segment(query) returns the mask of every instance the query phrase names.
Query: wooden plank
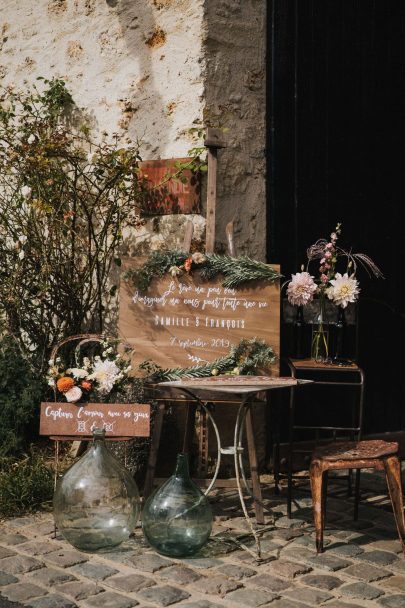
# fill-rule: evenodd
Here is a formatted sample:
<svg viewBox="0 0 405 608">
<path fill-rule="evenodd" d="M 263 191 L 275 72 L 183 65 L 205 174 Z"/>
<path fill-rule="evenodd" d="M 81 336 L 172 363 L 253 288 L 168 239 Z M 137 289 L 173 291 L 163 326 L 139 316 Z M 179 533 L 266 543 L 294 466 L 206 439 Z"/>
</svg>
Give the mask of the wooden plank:
<svg viewBox="0 0 405 608">
<path fill-rule="evenodd" d="M 226 232 L 228 251 L 229 255 L 233 257 L 236 257 L 236 251 L 234 241 L 234 222 L 233 220 L 227 224 L 226 227 Z"/>
<path fill-rule="evenodd" d="M 176 162 L 186 163 L 192 160 L 189 157 L 185 158 L 176 158 L 168 159 L 143 161 L 139 163 L 140 171 L 140 177 L 144 177 L 147 181 L 150 188 L 143 202 L 142 215 L 182 214 L 201 213 L 201 178 L 199 172 L 194 172 L 189 169 L 183 169 L 181 175 L 187 181 L 184 183 L 178 179 L 166 179 L 166 175 L 172 175 L 180 170 L 176 167 Z"/>
<path fill-rule="evenodd" d="M 193 224 L 191 220 L 187 220 L 185 227 L 185 232 L 183 241 L 182 250 L 183 251 L 187 253 L 190 251 L 194 228 Z"/>
<path fill-rule="evenodd" d="M 108 437 L 148 437 L 150 433 L 150 404 L 112 404 L 102 403 L 74 404 L 66 402 L 42 402 L 40 413 L 40 434 L 59 437 L 79 437 L 83 439 L 92 437 L 93 428 L 104 428 Z"/>
<path fill-rule="evenodd" d="M 214 148 L 208 150 L 208 166 L 207 189 L 206 229 L 206 252 L 210 253 L 214 252 L 215 242 L 216 203 L 216 192 L 217 170 L 217 150 Z"/>
<path fill-rule="evenodd" d="M 119 315 L 119 336 L 134 347 L 132 363 L 134 370 L 143 361 L 150 359 L 163 367 L 186 367 L 211 361 L 228 353 L 231 346 L 239 343 L 242 338 L 263 338 L 272 348 L 278 357 L 280 350 L 280 287 L 278 283 L 255 282 L 236 290 L 223 288 L 221 276 L 207 283 L 201 277 L 198 271 L 184 275 L 174 278 L 169 275 L 154 280 L 146 293 L 133 288 L 127 283 L 121 280 Z M 265 372 L 275 376 L 280 375 L 278 362 Z M 132 264 L 126 259 L 123 264 L 124 270 Z M 280 268 L 273 265 L 276 271 Z"/>
</svg>

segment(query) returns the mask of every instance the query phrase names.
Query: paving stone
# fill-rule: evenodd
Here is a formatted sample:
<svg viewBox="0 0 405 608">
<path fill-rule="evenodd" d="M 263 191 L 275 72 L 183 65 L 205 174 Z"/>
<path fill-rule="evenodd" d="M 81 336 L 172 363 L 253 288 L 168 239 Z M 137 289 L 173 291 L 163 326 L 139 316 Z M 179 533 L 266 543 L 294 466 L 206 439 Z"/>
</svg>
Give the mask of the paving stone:
<svg viewBox="0 0 405 608">
<path fill-rule="evenodd" d="M 269 603 L 277 597 L 277 596 L 268 592 L 253 589 L 249 589 L 243 588 L 230 593 L 226 599 L 234 602 L 243 606 L 247 606 L 252 608 L 256 608 L 264 605 Z"/>
<path fill-rule="evenodd" d="M 280 545 L 269 539 L 264 539 L 266 540 L 261 541 L 261 548 L 263 552 L 269 553 L 280 549 Z"/>
<path fill-rule="evenodd" d="M 364 604 L 361 606 L 358 604 L 349 603 L 338 600 L 337 600 L 330 602 L 327 604 L 328 608 L 364 608 Z"/>
<path fill-rule="evenodd" d="M 23 556 L 18 555 L 10 557 L 0 560 L 0 569 L 10 574 L 20 574 L 28 572 L 42 568 L 45 565 L 40 561 L 34 558 Z"/>
<path fill-rule="evenodd" d="M 399 559 L 391 564 L 390 567 L 393 571 L 400 573 L 405 574 L 405 560 L 403 559 Z"/>
<path fill-rule="evenodd" d="M 250 579 L 249 583 L 255 586 L 267 589 L 277 594 L 291 586 L 291 581 L 287 581 L 269 574 L 265 573 L 266 574 L 260 574 Z"/>
<path fill-rule="evenodd" d="M 49 521 L 37 522 L 34 526 L 30 526 L 29 530 L 35 534 L 33 535 L 47 535 L 54 534 L 55 530 L 55 525 L 53 520 L 47 520 Z"/>
<path fill-rule="evenodd" d="M 234 580 L 230 580 L 223 576 L 216 576 L 212 577 L 206 577 L 202 578 L 194 583 L 193 586 L 194 589 L 202 593 L 223 596 L 230 592 L 240 588 L 242 584 Z"/>
<path fill-rule="evenodd" d="M 241 580 L 245 578 L 248 578 L 258 573 L 253 569 L 246 566 L 242 566 L 231 564 L 227 564 L 217 569 L 220 573 L 226 576 L 237 580 Z"/>
<path fill-rule="evenodd" d="M 74 581 L 72 582 L 67 582 L 59 585 L 55 587 L 56 591 L 67 595 L 71 597 L 76 600 L 80 600 L 85 599 L 91 596 L 96 595 L 104 591 L 104 588 L 101 587 L 96 583 L 80 581 Z"/>
<path fill-rule="evenodd" d="M 308 575 L 300 579 L 302 583 L 312 587 L 316 587 L 320 589 L 331 590 L 340 586 L 344 582 L 337 577 L 330 575 L 314 574 L 312 575 Z"/>
<path fill-rule="evenodd" d="M 288 578 L 294 578 L 299 575 L 308 573 L 313 569 L 308 566 L 287 561 L 281 560 L 276 560 L 270 564 L 270 570 L 276 574 Z"/>
<path fill-rule="evenodd" d="M 333 596 L 325 591 L 320 590 L 316 589 L 308 589 L 299 587 L 299 588 L 292 589 L 283 592 L 283 597 L 285 596 L 291 599 L 295 600 L 314 606 L 318 605 L 332 598 Z"/>
<path fill-rule="evenodd" d="M 300 537 L 304 534 L 304 530 L 298 529 L 277 529 L 273 531 L 272 530 L 271 535 L 273 538 L 288 541 L 294 538 Z"/>
<path fill-rule="evenodd" d="M 358 556 L 358 559 L 363 560 L 376 565 L 382 566 L 390 564 L 398 559 L 398 556 L 394 553 L 385 551 L 377 550 L 369 551 L 365 552 L 361 555 Z"/>
<path fill-rule="evenodd" d="M 300 519 L 292 518 L 291 519 L 286 516 L 285 516 L 278 518 L 275 523 L 275 526 L 278 528 L 288 529 L 295 528 L 302 528 L 305 524 L 306 522 Z"/>
<path fill-rule="evenodd" d="M 159 587 L 153 587 L 143 590 L 139 593 L 139 597 L 149 602 L 157 604 L 160 606 L 168 606 L 190 597 L 190 593 L 180 589 L 174 587 L 168 586 L 163 586 Z"/>
<path fill-rule="evenodd" d="M 9 585 L 2 590 L 2 594 L 12 601 L 20 602 L 29 600 L 29 599 L 46 595 L 48 592 L 43 588 L 31 583 L 21 582 L 17 582 L 17 583 Z"/>
<path fill-rule="evenodd" d="M 25 517 L 20 517 L 12 519 L 7 521 L 7 526 L 13 528 L 20 528 L 25 527 L 31 525 L 35 522 L 35 517 L 33 516 L 29 516 Z"/>
<path fill-rule="evenodd" d="M 126 597 L 120 594 L 113 592 L 105 592 L 95 596 L 93 596 L 86 599 L 85 604 L 86 607 L 97 608 L 131 608 L 138 605 L 140 603 L 135 599 Z"/>
<path fill-rule="evenodd" d="M 359 563 L 351 566 L 344 571 L 344 573 L 353 577 L 354 578 L 361 579 L 362 581 L 371 582 L 380 580 L 391 576 L 391 572 L 383 568 L 379 568 L 369 564 Z"/>
<path fill-rule="evenodd" d="M 292 600 L 285 598 L 281 598 L 283 599 L 277 599 L 271 603 L 271 608 L 303 608 L 304 605 L 300 602 L 299 603 Z"/>
<path fill-rule="evenodd" d="M 187 559 L 183 559 L 182 562 L 196 568 L 209 569 L 214 567 L 218 567 L 224 564 L 224 562 L 218 559 L 212 558 L 189 558 Z"/>
<path fill-rule="evenodd" d="M 30 580 L 34 581 L 36 583 L 42 584 L 46 586 L 52 586 L 61 583 L 69 581 L 74 581 L 78 579 L 70 573 L 58 570 L 53 568 L 48 568 L 46 567 L 36 571 L 30 576 Z"/>
<path fill-rule="evenodd" d="M 329 554 L 319 554 L 312 557 L 307 558 L 307 563 L 316 568 L 324 569 L 330 571 L 336 571 L 349 566 L 351 562 Z"/>
<path fill-rule="evenodd" d="M 103 580 L 120 572 L 116 569 L 103 564 L 94 563 L 94 564 L 88 562 L 72 567 L 72 571 L 81 575 L 82 576 L 95 580 Z"/>
<path fill-rule="evenodd" d="M 290 547 L 305 547 L 310 549 L 311 550 L 315 551 L 316 549 L 315 539 L 309 536 L 304 535 L 299 537 L 290 544 Z M 325 539 L 324 544 L 325 547 L 331 542 L 327 539 Z"/>
<path fill-rule="evenodd" d="M 63 549 L 62 545 L 48 541 L 39 541 L 35 540 L 37 541 L 33 541 L 19 545 L 18 550 L 33 556 L 48 554 L 54 551 L 59 551 Z"/>
<path fill-rule="evenodd" d="M 402 552 L 402 547 L 400 541 L 398 540 L 381 539 L 373 542 L 369 544 L 370 549 L 382 549 L 380 550 L 396 553 L 398 554 Z"/>
<path fill-rule="evenodd" d="M 359 555 L 363 553 L 364 549 L 359 546 L 355 544 L 344 543 L 342 542 L 338 542 L 336 543 L 331 543 L 327 548 L 328 553 L 329 551 L 341 556 L 346 557 L 354 557 Z"/>
<path fill-rule="evenodd" d="M 14 583 L 18 581 L 18 578 L 17 578 L 10 574 L 0 571 L 0 586 L 4 586 L 7 585 Z"/>
<path fill-rule="evenodd" d="M 2 535 L 1 540 L 2 544 L 7 545 L 17 545 L 22 543 L 28 540 L 28 538 L 20 534 L 16 533 L 10 533 L 8 534 Z"/>
<path fill-rule="evenodd" d="M 345 595 L 355 598 L 355 599 L 372 600 L 384 594 L 384 591 L 366 583 L 359 582 L 348 584 L 340 587 L 339 592 Z"/>
<path fill-rule="evenodd" d="M 78 608 L 76 603 L 68 599 L 63 597 L 56 594 L 49 594 L 47 596 L 32 600 L 30 600 L 29 608 Z"/>
<path fill-rule="evenodd" d="M 207 600 L 198 600 L 198 601 L 190 603 L 180 605 L 179 608 L 224 608 L 223 605 L 218 605 L 220 604 L 213 603 Z"/>
<path fill-rule="evenodd" d="M 378 601 L 379 604 L 385 608 L 404 608 L 405 606 L 405 594 L 399 594 L 397 595 L 390 596 L 388 597 L 384 597 L 379 600 Z"/>
<path fill-rule="evenodd" d="M 50 562 L 55 565 L 62 568 L 66 568 L 78 564 L 82 563 L 87 562 L 89 558 L 82 554 L 76 551 L 72 550 L 62 550 L 58 551 L 55 551 L 44 556 L 44 559 L 48 562 Z"/>
<path fill-rule="evenodd" d="M 1 559 L 15 555 L 16 555 L 15 551 L 12 550 L 8 548 L 2 547 L 0 545 L 0 559 Z"/>
<path fill-rule="evenodd" d="M 385 588 L 394 589 L 403 592 L 405 592 L 405 576 L 394 575 L 382 583 L 382 586 Z"/>
<path fill-rule="evenodd" d="M 136 568 L 136 569 L 144 572 L 148 572 L 153 573 L 165 567 L 171 566 L 175 563 L 170 560 L 155 554 L 145 554 L 132 559 L 132 556 L 129 560 Z"/>
<path fill-rule="evenodd" d="M 176 565 L 171 567 L 165 568 L 160 574 L 161 578 L 167 579 L 173 582 L 177 582 L 178 584 L 183 585 L 191 583 L 201 579 L 201 575 L 190 568 L 180 565 Z"/>
<path fill-rule="evenodd" d="M 109 578 L 106 582 L 107 585 L 119 590 L 126 592 L 137 592 L 145 588 L 155 585 L 155 581 L 139 574 L 130 574 L 128 575 L 124 575 L 122 576 Z"/>
</svg>

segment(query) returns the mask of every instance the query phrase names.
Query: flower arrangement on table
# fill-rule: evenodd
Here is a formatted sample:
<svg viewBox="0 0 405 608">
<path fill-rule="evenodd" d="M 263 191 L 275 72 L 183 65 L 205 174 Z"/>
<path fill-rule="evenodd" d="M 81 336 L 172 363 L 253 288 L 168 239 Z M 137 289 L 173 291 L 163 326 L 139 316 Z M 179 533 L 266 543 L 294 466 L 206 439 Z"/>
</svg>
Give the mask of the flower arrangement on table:
<svg viewBox="0 0 405 608">
<path fill-rule="evenodd" d="M 102 354 L 89 357 L 84 357 L 80 360 L 76 351 L 76 367 L 65 368 L 60 357 L 49 360 L 49 367 L 47 377 L 48 383 L 54 390 L 56 395 L 63 395 L 68 402 L 75 403 L 82 399 L 86 400 L 93 396 L 102 400 L 108 396 L 113 389 L 117 389 L 129 378 L 129 374 L 132 369 L 127 356 L 123 357 L 117 350 L 118 342 L 107 340 L 101 342 Z"/>
<path fill-rule="evenodd" d="M 329 240 L 319 239 L 307 249 L 307 266 L 301 265 L 301 272 L 292 275 L 287 288 L 287 297 L 290 304 L 298 307 L 298 314 L 302 315 L 302 308 L 311 303 L 315 298 L 319 298 L 319 314 L 312 337 L 311 352 L 312 358 L 320 361 L 329 359 L 329 352 L 327 330 L 325 326 L 325 304 L 327 299 L 333 302 L 339 309 L 342 315 L 349 303 L 355 303 L 358 299 L 360 292 L 359 282 L 356 275 L 359 266 L 364 268 L 369 275 L 378 278 L 383 278 L 382 272 L 369 256 L 363 253 L 354 253 L 339 246 L 337 242 L 341 234 L 341 223 L 338 223 Z M 309 271 L 312 262 L 319 262 L 319 276 L 317 280 Z M 336 271 L 340 257 L 345 261 L 343 273 Z"/>
</svg>

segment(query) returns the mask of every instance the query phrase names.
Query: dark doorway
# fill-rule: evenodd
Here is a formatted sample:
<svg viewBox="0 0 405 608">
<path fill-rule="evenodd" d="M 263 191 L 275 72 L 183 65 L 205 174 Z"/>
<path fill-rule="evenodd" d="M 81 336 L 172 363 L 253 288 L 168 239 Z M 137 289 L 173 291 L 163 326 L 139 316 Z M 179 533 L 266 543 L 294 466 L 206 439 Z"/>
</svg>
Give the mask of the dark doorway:
<svg viewBox="0 0 405 608">
<path fill-rule="evenodd" d="M 384 272 L 386 280 L 369 279 L 364 272 L 359 273 L 361 292 L 359 307 L 359 362 L 366 372 L 366 401 L 365 432 L 405 429 L 404 367 L 405 337 L 404 327 L 405 233 L 401 210 L 404 205 L 405 67 L 405 2 L 389 0 L 274 0 L 269 5 L 269 39 L 268 100 L 269 105 L 268 170 L 269 179 L 268 206 L 268 260 L 279 261 L 286 276 L 298 271 L 305 258 L 306 247 L 320 237 L 327 238 L 338 220 L 343 224 L 341 244 L 370 255 Z"/>
</svg>

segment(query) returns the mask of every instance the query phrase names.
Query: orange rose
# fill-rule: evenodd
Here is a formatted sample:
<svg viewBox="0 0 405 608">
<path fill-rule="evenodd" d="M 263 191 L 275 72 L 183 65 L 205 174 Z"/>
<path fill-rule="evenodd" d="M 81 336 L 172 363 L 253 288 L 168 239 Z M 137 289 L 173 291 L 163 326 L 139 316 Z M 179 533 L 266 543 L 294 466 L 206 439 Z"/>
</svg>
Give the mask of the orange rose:
<svg viewBox="0 0 405 608">
<path fill-rule="evenodd" d="M 191 266 L 193 261 L 192 256 L 190 256 L 185 260 L 184 264 L 184 268 L 187 273 L 189 273 L 191 269 Z"/>
<path fill-rule="evenodd" d="M 85 390 L 90 391 L 92 388 L 92 383 L 88 381 L 84 380 L 83 380 L 79 386 Z"/>
<path fill-rule="evenodd" d="M 69 390 L 74 386 L 74 382 L 72 378 L 68 377 L 61 377 L 57 382 L 57 387 L 59 391 L 65 393 Z"/>
</svg>

